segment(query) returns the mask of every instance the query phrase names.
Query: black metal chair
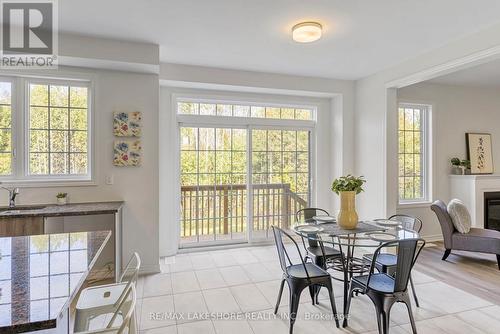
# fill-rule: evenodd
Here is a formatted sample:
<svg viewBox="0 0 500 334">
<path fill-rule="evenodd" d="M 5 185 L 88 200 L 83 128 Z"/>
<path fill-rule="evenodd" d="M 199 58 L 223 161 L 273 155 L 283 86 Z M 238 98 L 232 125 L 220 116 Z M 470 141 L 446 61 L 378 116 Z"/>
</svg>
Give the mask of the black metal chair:
<svg viewBox="0 0 500 334">
<path fill-rule="evenodd" d="M 274 312 L 276 314 L 279 307 L 285 282 L 286 281 L 288 285 L 290 294 L 289 313 L 290 324 L 289 333 L 293 333 L 293 326 L 295 322 L 301 293 L 308 286 L 311 297 L 314 305 L 314 287 L 319 285 L 326 287 L 329 293 L 331 305 L 337 328 L 339 325 L 338 316 L 335 303 L 331 278 L 329 273 L 322 268 L 312 263 L 306 263 L 302 257 L 297 243 L 290 235 L 278 227 L 272 226 L 279 259 L 283 274 L 277 301 Z M 294 244 L 301 260 L 301 264 L 293 264 L 283 242 L 283 235 Z"/>
<path fill-rule="evenodd" d="M 381 253 L 378 257 L 376 263 L 376 268 L 379 272 L 386 273 L 390 275 L 394 275 L 395 267 L 396 269 L 397 259 L 396 255 L 387 253 Z M 397 221 L 401 223 L 401 228 L 415 231 L 419 233 L 421 231 L 423 224 L 419 218 L 401 214 L 390 216 L 389 220 Z M 416 306 L 419 307 L 419 303 L 414 286 L 413 280 L 410 274 L 410 283 L 413 296 Z M 368 261 L 372 261 L 373 254 L 367 254 L 362 257 Z"/>
<path fill-rule="evenodd" d="M 371 299 L 375 306 L 377 315 L 378 328 L 380 334 L 385 334 L 389 333 L 390 311 L 395 302 L 403 302 L 407 307 L 413 333 L 416 334 L 417 332 L 411 306 L 410 298 L 408 292 L 408 284 L 412 268 L 426 242 L 422 239 L 403 239 L 405 240 L 392 241 L 381 244 L 375 251 L 368 274 L 354 277 L 351 281 L 346 310 L 344 312 L 344 327 L 347 326 L 347 317 L 354 292 L 365 294 Z M 397 256 L 396 267 L 394 277 L 382 272 L 374 273 L 376 263 L 381 251 L 384 247 L 397 247 Z"/>
<path fill-rule="evenodd" d="M 323 243 L 307 238 L 302 237 L 302 241 L 305 252 L 304 261 L 310 260 L 319 267 L 326 269 L 326 265 L 329 260 L 343 257 L 340 251 L 332 247 L 324 246 Z M 297 223 L 313 218 L 315 216 L 324 215 L 329 216 L 329 214 L 326 210 L 319 208 L 304 208 L 296 212 L 295 217 Z M 315 299 L 312 304 L 319 302 L 319 296 L 320 288 L 314 288 L 315 292 L 314 291 Z"/>
<path fill-rule="evenodd" d="M 323 253 L 320 246 L 320 242 L 306 238 L 302 237 L 303 245 L 306 253 L 304 257 L 305 260 L 310 259 L 314 263 L 319 266 L 324 268 L 327 259 L 337 257 L 341 257 L 341 252 L 333 247 L 323 246 L 324 250 Z M 329 215 L 327 211 L 323 209 L 317 208 L 305 208 L 297 211 L 295 215 L 296 221 L 298 223 L 304 220 L 311 219 L 315 216 L 324 215 Z"/>
</svg>

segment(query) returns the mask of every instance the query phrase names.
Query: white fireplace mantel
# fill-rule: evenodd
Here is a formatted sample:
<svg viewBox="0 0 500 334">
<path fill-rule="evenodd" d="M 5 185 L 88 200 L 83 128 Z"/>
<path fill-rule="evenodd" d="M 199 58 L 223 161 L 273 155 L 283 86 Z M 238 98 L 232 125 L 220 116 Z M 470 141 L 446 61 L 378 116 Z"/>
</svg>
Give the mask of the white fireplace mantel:
<svg viewBox="0 0 500 334">
<path fill-rule="evenodd" d="M 450 199 L 457 198 L 463 201 L 469 210 L 472 221 L 472 226 L 475 227 L 484 228 L 484 192 L 500 192 L 500 174 L 490 174 L 488 175 L 450 175 Z"/>
</svg>

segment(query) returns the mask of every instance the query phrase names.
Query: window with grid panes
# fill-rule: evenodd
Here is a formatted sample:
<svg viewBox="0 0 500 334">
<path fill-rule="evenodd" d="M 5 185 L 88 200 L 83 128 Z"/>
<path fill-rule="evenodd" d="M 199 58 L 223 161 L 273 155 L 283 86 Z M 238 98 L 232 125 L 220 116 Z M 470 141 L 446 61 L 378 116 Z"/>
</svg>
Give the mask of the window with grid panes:
<svg viewBox="0 0 500 334">
<path fill-rule="evenodd" d="M 400 103 L 398 109 L 398 140 L 399 190 L 399 202 L 403 204 L 407 203 L 424 201 L 428 200 L 427 189 L 427 165 L 428 161 L 427 156 L 427 123 L 430 106 L 426 105 L 412 104 L 408 104 Z"/>
<path fill-rule="evenodd" d="M 88 155 L 88 87 L 47 83 L 29 82 L 29 154 L 28 174 L 33 175 L 84 175 L 88 173 L 89 160 Z"/>
<path fill-rule="evenodd" d="M 91 159 L 90 116 L 90 82 L 86 80 L 62 80 L 54 78 L 40 78 L 16 76 L 2 76 L 0 80 L 0 181 L 6 184 L 20 182 L 29 182 L 35 179 L 42 182 L 73 181 L 92 181 Z"/>
<path fill-rule="evenodd" d="M 313 114 L 312 109 L 305 108 L 283 107 L 277 107 L 262 105 L 229 104 L 215 103 L 208 103 L 185 101 L 180 100 L 178 103 L 178 114 L 195 115 L 224 116 L 243 117 L 277 119 L 302 120 L 313 120 Z"/>
<path fill-rule="evenodd" d="M 311 164 L 310 137 L 315 124 L 314 107 L 282 105 L 236 101 L 208 100 L 192 98 L 177 98 L 176 103 L 180 129 L 180 166 L 181 192 L 180 241 L 181 247 L 192 243 L 237 242 L 271 238 L 270 226 L 290 227 L 296 211 L 309 205 L 311 194 Z M 286 120 L 286 125 L 277 124 L 277 120 Z"/>
<path fill-rule="evenodd" d="M 9 81 L 2 81 L 0 78 L 0 175 L 12 175 L 12 135 L 12 83 Z"/>
</svg>

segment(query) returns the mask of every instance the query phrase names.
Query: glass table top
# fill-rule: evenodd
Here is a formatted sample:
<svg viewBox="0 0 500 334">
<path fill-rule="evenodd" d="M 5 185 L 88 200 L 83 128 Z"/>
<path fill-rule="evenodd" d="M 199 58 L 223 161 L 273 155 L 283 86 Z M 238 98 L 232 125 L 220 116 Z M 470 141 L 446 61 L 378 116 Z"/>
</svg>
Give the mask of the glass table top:
<svg viewBox="0 0 500 334">
<path fill-rule="evenodd" d="M 85 232 L 39 235 L 16 237 L 0 237 L 0 333 L 7 332 L 22 332 L 55 327 L 57 318 L 75 296 L 110 236 L 111 231 L 99 231 L 95 232 Z"/>
<path fill-rule="evenodd" d="M 297 223 L 293 226 L 293 231 L 297 234 L 308 239 L 343 246 L 366 247 L 378 247 L 382 241 L 393 241 L 407 239 L 419 238 L 419 234 L 415 231 L 404 229 L 398 226 L 389 227 L 380 225 L 375 221 L 360 221 L 355 229 L 349 230 L 341 228 L 336 222 L 322 222 L 312 219 L 308 219 Z M 310 225 L 312 228 L 308 228 Z"/>
</svg>

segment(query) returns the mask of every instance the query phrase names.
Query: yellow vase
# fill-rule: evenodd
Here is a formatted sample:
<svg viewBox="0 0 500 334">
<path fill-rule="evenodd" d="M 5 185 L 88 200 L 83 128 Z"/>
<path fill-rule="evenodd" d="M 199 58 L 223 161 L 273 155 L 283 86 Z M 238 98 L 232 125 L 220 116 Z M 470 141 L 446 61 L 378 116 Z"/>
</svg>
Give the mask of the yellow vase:
<svg viewBox="0 0 500 334">
<path fill-rule="evenodd" d="M 355 229 L 358 223 L 358 216 L 355 210 L 355 195 L 356 195 L 355 191 L 345 191 L 340 193 L 340 197 L 341 207 L 339 213 L 337 217 L 337 221 L 339 226 L 344 229 Z"/>
</svg>

